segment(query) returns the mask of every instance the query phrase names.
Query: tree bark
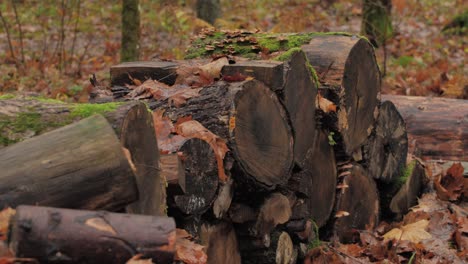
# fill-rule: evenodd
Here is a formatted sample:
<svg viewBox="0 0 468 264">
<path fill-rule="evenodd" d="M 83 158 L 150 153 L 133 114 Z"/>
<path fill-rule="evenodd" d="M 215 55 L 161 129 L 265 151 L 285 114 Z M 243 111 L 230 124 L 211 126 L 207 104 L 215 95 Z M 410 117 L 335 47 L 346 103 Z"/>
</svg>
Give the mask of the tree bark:
<svg viewBox="0 0 468 264">
<path fill-rule="evenodd" d="M 139 0 L 122 0 L 122 26 L 121 49 L 121 62 L 138 60 L 139 54 L 140 23 L 139 4 Z"/>
<path fill-rule="evenodd" d="M 293 159 L 293 140 L 286 113 L 274 93 L 261 82 L 255 80 L 233 83 L 218 82 L 213 85 L 203 88 L 199 91 L 200 96 L 189 99 L 184 107 L 178 108 L 169 104 L 167 100 L 150 103 L 150 108 L 164 110 L 164 116 L 168 118 L 174 123 L 182 117 L 190 116 L 216 135 L 227 141 L 227 145 L 230 150 L 224 160 L 225 170 L 228 174 L 232 174 L 236 181 L 250 181 L 255 185 L 249 184 L 252 188 L 263 187 L 267 189 L 273 189 L 276 185 L 285 183 L 289 177 Z"/>
<path fill-rule="evenodd" d="M 317 72 L 320 83 L 319 94 L 323 97 L 333 102 L 337 107 L 337 111 L 324 115 L 321 119 L 322 125 L 335 133 L 337 144 L 335 149 L 340 159 L 347 159 L 342 156 L 352 156 L 364 143 L 372 131 L 377 116 L 380 93 L 380 75 L 373 49 L 369 42 L 364 39 L 355 37 L 325 35 L 314 37 L 309 44 L 302 47 L 310 63 Z"/>
<path fill-rule="evenodd" d="M 133 171 L 114 132 L 106 120 L 101 116 L 97 115 L 81 121 L 7 147 L 0 150 L 0 166 L 2 170 L 0 177 L 0 208 L 13 207 L 23 204 L 52 206 L 69 208 L 119 210 L 139 197 Z"/>
<path fill-rule="evenodd" d="M 383 95 L 383 100 L 388 100 L 394 103 L 397 109 L 405 121 L 407 125 L 409 148 L 409 153 L 413 154 L 425 160 L 433 160 L 468 161 L 468 101 L 464 100 L 407 96 Z"/>
<path fill-rule="evenodd" d="M 375 179 L 388 183 L 395 181 L 402 173 L 405 167 L 408 149 L 408 141 L 405 122 L 392 102 L 386 101 L 381 104 L 376 126 L 374 131 L 363 148 L 363 154 L 364 166 L 368 171 L 369 175 Z"/>
<path fill-rule="evenodd" d="M 165 182 L 159 177 L 159 152 L 151 114 L 143 103 L 135 102 L 130 103 L 88 104 L 65 104 L 59 101 L 39 99 L 22 99 L 0 100 L 0 140 L 6 145 L 26 139 L 58 128 L 84 118 L 94 113 L 101 113 L 111 125 L 120 140 L 121 145 L 129 151 L 132 161 L 136 168 L 136 178 L 140 195 L 139 201 L 127 208 L 130 212 L 146 214 L 163 214 L 165 209 Z"/>
<path fill-rule="evenodd" d="M 41 263 L 125 263 L 135 255 L 142 254 L 142 258 L 150 259 L 155 263 L 172 263 L 175 250 L 175 225 L 173 219 L 165 217 L 119 214 L 104 212 L 85 211 L 32 206 L 19 206 L 16 211 L 16 215 L 12 218 L 9 237 L 10 246 L 17 257 L 35 258 Z"/>
<path fill-rule="evenodd" d="M 197 17 L 213 25 L 214 25 L 216 19 L 220 16 L 221 10 L 221 5 L 220 0 L 197 0 L 196 3 L 196 9 Z"/>
</svg>

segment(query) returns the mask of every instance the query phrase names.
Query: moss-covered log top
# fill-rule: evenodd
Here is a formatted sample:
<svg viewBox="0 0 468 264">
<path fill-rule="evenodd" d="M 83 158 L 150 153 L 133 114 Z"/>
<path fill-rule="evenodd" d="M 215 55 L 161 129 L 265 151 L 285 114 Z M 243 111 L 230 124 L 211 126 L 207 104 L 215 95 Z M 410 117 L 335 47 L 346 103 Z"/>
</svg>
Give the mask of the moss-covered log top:
<svg viewBox="0 0 468 264">
<path fill-rule="evenodd" d="M 344 32 L 331 32 L 325 33 L 321 32 L 307 33 L 258 33 L 246 31 L 225 31 L 205 30 L 193 40 L 190 46 L 187 50 L 186 59 L 200 58 L 213 56 L 226 55 L 233 55 L 253 59 L 265 59 L 273 58 L 279 60 L 285 60 L 285 58 L 279 57 L 280 53 L 287 51 L 293 48 L 297 48 L 305 44 L 308 44 L 313 37 L 325 35 L 333 35 L 352 36 L 352 34 Z"/>
<path fill-rule="evenodd" d="M 52 130 L 69 124 L 73 122 L 90 116 L 94 114 L 104 114 L 115 110 L 123 103 L 91 104 L 68 104 L 58 100 L 34 97 L 22 98 L 7 94 L 0 97 L 0 148 L 23 140 Z"/>
</svg>

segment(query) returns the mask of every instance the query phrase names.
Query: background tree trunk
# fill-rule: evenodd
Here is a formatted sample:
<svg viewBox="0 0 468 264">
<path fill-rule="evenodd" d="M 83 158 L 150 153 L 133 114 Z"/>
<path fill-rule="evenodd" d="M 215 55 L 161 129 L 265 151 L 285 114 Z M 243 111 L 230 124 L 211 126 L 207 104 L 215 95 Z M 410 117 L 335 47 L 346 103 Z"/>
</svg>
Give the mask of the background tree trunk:
<svg viewBox="0 0 468 264">
<path fill-rule="evenodd" d="M 392 0 L 363 0 L 362 15 L 361 34 L 367 36 L 373 45 L 376 46 L 383 45 L 386 40 L 391 37 L 393 33 L 393 29 L 392 25 L 391 16 Z"/>
<path fill-rule="evenodd" d="M 216 19 L 220 16 L 221 8 L 220 0 L 197 0 L 196 5 L 196 9 L 197 17 L 204 20 L 213 25 Z"/>
<path fill-rule="evenodd" d="M 139 3 L 139 0 L 123 0 L 122 5 L 122 27 L 121 50 L 121 62 L 137 60 L 139 56 L 139 49 L 140 27 L 140 16 L 138 7 Z"/>
</svg>

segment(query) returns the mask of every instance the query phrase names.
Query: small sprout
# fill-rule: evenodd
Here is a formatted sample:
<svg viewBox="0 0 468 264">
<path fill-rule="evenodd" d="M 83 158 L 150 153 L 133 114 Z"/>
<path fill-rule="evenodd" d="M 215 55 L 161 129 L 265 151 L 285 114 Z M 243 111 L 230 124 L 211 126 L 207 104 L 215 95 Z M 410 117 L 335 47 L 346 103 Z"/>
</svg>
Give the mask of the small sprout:
<svg viewBox="0 0 468 264">
<path fill-rule="evenodd" d="M 335 140 L 333 139 L 334 133 L 335 132 L 330 132 L 328 135 L 328 139 L 329 145 L 333 146 L 337 144 Z"/>
</svg>

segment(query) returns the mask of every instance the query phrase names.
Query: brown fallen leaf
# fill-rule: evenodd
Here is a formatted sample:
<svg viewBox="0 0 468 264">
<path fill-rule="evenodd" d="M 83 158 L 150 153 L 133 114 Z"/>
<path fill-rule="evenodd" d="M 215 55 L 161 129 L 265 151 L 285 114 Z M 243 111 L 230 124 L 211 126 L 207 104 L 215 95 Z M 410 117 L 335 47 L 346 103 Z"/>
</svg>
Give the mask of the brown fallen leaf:
<svg viewBox="0 0 468 264">
<path fill-rule="evenodd" d="M 149 259 L 142 259 L 142 254 L 137 254 L 127 261 L 126 264 L 154 264 L 151 258 Z"/>
<path fill-rule="evenodd" d="M 383 239 L 392 240 L 394 239 L 398 241 L 401 240 L 405 240 L 410 241 L 414 243 L 418 243 L 422 240 L 432 238 L 432 235 L 425 230 L 430 222 L 424 219 L 414 223 L 403 226 L 400 228 L 395 228 L 383 235 Z"/>
<path fill-rule="evenodd" d="M 434 187 L 436 190 L 437 195 L 441 200 L 448 201 L 456 201 L 460 199 L 463 194 L 465 181 L 463 174 L 464 169 L 461 163 L 454 163 L 448 170 L 446 174 L 442 178 L 442 176 L 437 177 L 434 181 Z"/>
<path fill-rule="evenodd" d="M 187 264 L 207 264 L 207 256 L 204 251 L 204 247 L 191 241 L 191 236 L 185 230 L 181 229 L 176 229 L 176 245 L 175 260 L 181 261 Z"/>
<path fill-rule="evenodd" d="M 327 99 L 318 94 L 317 97 L 317 103 L 316 107 L 320 109 L 324 112 L 327 113 L 332 112 L 336 112 L 337 110 L 337 108 L 335 104 Z"/>
<path fill-rule="evenodd" d="M 191 138 L 198 138 L 207 142 L 213 150 L 217 161 L 218 169 L 218 173 L 219 179 L 223 182 L 227 182 L 227 177 L 224 171 L 223 158 L 224 160 L 225 155 L 229 150 L 227 146 L 225 141 L 221 138 L 214 134 L 197 121 L 191 120 L 176 125 L 175 128 L 176 133 L 181 136 L 188 139 Z"/>
<path fill-rule="evenodd" d="M 163 116 L 165 110 L 157 110 L 152 113 L 153 119 L 153 123 L 155 128 L 156 136 L 158 140 L 158 147 L 161 153 L 171 153 L 176 152 L 186 139 L 182 136 L 175 134 L 175 130 L 174 126 L 169 118 Z"/>
<path fill-rule="evenodd" d="M 200 92 L 201 88 L 195 88 L 185 87 L 187 88 L 177 89 L 170 89 L 174 91 L 168 95 L 169 103 L 170 105 L 174 105 L 176 107 L 180 107 L 186 104 L 186 101 L 191 98 L 200 96 L 199 95 L 199 90 Z"/>
<path fill-rule="evenodd" d="M 16 211 L 16 210 L 13 209 L 8 207 L 0 211 L 0 241 L 6 241 L 10 218 L 15 215 Z"/>
<path fill-rule="evenodd" d="M 228 58 L 226 57 L 221 57 L 207 64 L 200 66 L 199 68 L 211 78 L 214 80 L 215 79 L 219 79 L 221 75 L 221 71 L 224 66 L 229 64 Z"/>
</svg>

